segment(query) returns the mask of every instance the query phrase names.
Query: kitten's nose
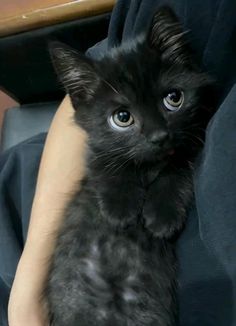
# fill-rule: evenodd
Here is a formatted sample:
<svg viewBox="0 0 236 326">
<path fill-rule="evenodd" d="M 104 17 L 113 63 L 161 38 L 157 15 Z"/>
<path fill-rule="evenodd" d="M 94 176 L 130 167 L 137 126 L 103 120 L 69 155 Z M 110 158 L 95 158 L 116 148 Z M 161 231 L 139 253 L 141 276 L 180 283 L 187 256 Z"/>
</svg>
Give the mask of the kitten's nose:
<svg viewBox="0 0 236 326">
<path fill-rule="evenodd" d="M 168 132 L 164 130 L 159 130 L 154 132 L 150 135 L 149 140 L 151 143 L 156 144 L 163 145 L 163 144 L 166 140 L 168 136 Z"/>
</svg>

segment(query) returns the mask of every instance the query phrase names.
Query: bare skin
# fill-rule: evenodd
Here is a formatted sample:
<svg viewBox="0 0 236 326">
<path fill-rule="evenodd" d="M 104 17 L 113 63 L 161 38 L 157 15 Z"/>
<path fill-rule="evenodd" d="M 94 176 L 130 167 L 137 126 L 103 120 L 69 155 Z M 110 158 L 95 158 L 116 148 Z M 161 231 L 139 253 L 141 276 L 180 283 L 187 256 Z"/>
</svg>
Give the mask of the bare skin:
<svg viewBox="0 0 236 326">
<path fill-rule="evenodd" d="M 68 200 L 68 194 L 72 192 L 75 186 L 75 180 L 77 181 L 81 180 L 84 174 L 84 161 L 86 145 L 86 134 L 73 123 L 73 109 L 67 95 L 58 109 L 51 126 L 48 134 L 40 166 L 35 196 L 32 209 L 30 222 L 27 239 L 23 253 L 19 263 L 11 292 L 8 310 L 9 326 L 47 326 L 46 314 L 40 300 L 40 296 L 47 273 L 47 262 L 52 254 L 55 243 L 55 234 L 60 226 L 62 219 L 62 212 Z M 76 187 L 78 187 L 78 183 L 76 181 Z"/>
</svg>

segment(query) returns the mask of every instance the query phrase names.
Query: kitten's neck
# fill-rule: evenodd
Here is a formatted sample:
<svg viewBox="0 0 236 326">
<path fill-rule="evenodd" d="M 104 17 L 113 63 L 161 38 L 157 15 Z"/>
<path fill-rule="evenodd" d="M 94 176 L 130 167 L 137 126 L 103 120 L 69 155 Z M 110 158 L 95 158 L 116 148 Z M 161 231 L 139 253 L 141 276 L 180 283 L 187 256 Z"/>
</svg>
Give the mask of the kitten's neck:
<svg viewBox="0 0 236 326">
<path fill-rule="evenodd" d="M 102 180 L 106 181 L 110 184 L 111 180 L 115 180 L 119 179 L 124 183 L 131 178 L 144 187 L 148 187 L 158 176 L 161 170 L 166 166 L 166 162 L 157 162 L 149 163 L 151 162 L 141 163 L 137 163 L 134 161 L 110 160 L 103 158 L 98 155 L 96 157 L 91 151 L 87 161 L 88 173 L 92 179 L 97 180 Z"/>
</svg>

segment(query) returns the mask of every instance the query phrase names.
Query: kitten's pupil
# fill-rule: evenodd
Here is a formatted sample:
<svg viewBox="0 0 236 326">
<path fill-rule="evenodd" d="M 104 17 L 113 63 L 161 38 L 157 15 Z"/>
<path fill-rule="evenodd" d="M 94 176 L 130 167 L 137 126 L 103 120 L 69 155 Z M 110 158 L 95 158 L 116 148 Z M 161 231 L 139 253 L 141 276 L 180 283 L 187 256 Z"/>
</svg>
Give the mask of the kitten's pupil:
<svg viewBox="0 0 236 326">
<path fill-rule="evenodd" d="M 120 111 L 117 113 L 117 117 L 120 122 L 127 123 L 129 121 L 130 117 L 130 113 L 127 111 Z"/>
<path fill-rule="evenodd" d="M 172 92 L 168 94 L 168 97 L 170 100 L 171 101 L 174 103 L 178 103 L 180 101 L 181 93 L 178 91 L 172 91 Z"/>
</svg>

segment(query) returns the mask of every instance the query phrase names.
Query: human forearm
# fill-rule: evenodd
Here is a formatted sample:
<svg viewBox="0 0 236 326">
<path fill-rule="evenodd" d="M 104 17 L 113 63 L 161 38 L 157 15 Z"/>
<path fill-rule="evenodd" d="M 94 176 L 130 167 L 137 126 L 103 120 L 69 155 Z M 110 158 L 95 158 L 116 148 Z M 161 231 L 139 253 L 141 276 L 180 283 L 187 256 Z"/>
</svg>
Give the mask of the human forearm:
<svg viewBox="0 0 236 326">
<path fill-rule="evenodd" d="M 67 96 L 59 108 L 55 116 L 49 131 L 40 166 L 36 190 L 32 209 L 30 222 L 27 239 L 23 253 L 19 263 L 11 294 L 9 306 L 9 318 L 10 326 L 24 325 L 18 321 L 25 318 L 25 309 L 27 303 L 34 302 L 37 310 L 37 307 L 45 278 L 47 273 L 47 262 L 52 254 L 55 242 L 55 236 L 60 226 L 63 216 L 62 212 L 69 198 L 68 194 L 74 190 L 75 182 L 78 188 L 78 181 L 83 177 L 84 171 L 84 157 L 86 134 L 73 123 L 73 109 Z M 31 323 L 31 326 L 43 325 L 42 321 L 38 321 L 42 316 L 40 312 L 40 318 Z"/>
</svg>

